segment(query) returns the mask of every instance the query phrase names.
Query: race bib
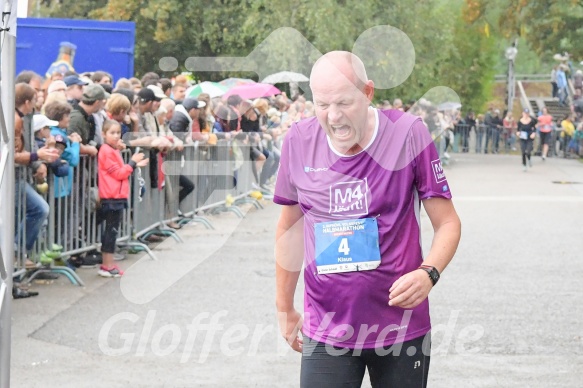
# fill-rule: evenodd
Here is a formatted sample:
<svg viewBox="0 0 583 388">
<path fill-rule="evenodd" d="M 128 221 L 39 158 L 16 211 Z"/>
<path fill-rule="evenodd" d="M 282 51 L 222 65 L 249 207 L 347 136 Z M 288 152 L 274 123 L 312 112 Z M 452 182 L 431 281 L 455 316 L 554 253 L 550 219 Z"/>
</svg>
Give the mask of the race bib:
<svg viewBox="0 0 583 388">
<path fill-rule="evenodd" d="M 521 138 L 519 139 L 524 139 L 524 140 L 528 139 L 528 132 L 526 131 L 520 131 L 519 137 Z"/>
<path fill-rule="evenodd" d="M 375 218 L 360 219 L 315 223 L 315 251 L 317 270 L 318 274 L 326 274 L 359 271 L 374 270 L 380 265 L 380 254 L 378 224 Z"/>
</svg>

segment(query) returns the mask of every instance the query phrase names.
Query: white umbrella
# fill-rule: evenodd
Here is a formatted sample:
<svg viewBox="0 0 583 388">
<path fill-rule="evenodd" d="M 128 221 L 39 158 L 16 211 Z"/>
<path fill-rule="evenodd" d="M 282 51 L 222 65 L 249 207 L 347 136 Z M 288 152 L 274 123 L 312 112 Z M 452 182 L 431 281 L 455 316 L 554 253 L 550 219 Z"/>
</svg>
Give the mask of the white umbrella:
<svg viewBox="0 0 583 388">
<path fill-rule="evenodd" d="M 205 93 L 209 94 L 210 98 L 221 97 L 228 89 L 222 85 L 218 83 L 205 81 L 201 83 L 194 85 L 187 89 L 185 94 L 187 98 L 197 98 L 201 93 Z"/>
<path fill-rule="evenodd" d="M 440 111 L 451 110 L 455 110 L 461 108 L 462 104 L 458 102 L 446 102 L 438 105 L 438 110 Z"/>
<path fill-rule="evenodd" d="M 291 72 L 287 71 L 282 71 L 268 76 L 260 82 L 269 84 L 284 83 L 289 83 L 308 82 L 309 78 L 304 75 L 300 73 Z"/>
</svg>

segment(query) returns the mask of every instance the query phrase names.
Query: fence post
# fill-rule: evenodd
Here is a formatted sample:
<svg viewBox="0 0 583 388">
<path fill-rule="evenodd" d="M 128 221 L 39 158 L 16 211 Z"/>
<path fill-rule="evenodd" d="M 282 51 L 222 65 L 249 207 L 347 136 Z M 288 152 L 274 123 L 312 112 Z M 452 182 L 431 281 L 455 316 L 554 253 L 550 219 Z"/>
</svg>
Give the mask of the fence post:
<svg viewBox="0 0 583 388">
<path fill-rule="evenodd" d="M 15 228 L 14 219 L 15 210 L 14 199 L 15 170 L 14 165 L 14 91 L 16 32 L 7 29 L 13 21 L 12 29 L 16 28 L 16 6 L 12 15 L 13 1 L 7 0 L 0 3 L 3 12 L 2 17 L 2 26 L 3 30 L 0 36 L 2 44 L 0 56 L 0 138 L 1 156 L 0 183 L 0 206 L 2 217 L 0 225 L 0 342 L 0 388 L 8 388 L 10 384 L 11 332 L 12 279 L 14 252 L 14 232 Z"/>
</svg>

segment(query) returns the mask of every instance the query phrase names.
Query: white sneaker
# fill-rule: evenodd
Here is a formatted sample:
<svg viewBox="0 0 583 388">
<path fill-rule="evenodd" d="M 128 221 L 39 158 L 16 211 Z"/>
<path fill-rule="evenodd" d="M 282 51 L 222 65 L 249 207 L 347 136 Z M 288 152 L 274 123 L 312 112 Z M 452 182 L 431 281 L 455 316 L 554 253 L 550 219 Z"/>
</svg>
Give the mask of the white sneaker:
<svg viewBox="0 0 583 388">
<path fill-rule="evenodd" d="M 102 277 L 111 278 L 115 278 L 120 277 L 125 273 L 116 266 L 115 265 L 109 268 L 102 266 L 101 265 L 98 271 L 98 275 Z"/>
<path fill-rule="evenodd" d="M 445 153 L 443 154 L 445 158 L 448 158 L 449 160 L 450 156 L 447 152 L 443 152 Z"/>
</svg>

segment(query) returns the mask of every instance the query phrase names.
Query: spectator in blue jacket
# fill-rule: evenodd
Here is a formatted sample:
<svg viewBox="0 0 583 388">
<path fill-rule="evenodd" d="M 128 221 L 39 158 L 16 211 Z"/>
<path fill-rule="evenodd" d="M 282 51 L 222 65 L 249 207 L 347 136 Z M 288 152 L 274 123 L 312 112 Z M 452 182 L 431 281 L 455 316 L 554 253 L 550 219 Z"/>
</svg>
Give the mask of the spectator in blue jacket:
<svg viewBox="0 0 583 388">
<path fill-rule="evenodd" d="M 567 80 L 565 72 L 569 68 L 565 65 L 560 65 L 556 73 L 558 91 L 559 103 L 561 106 L 565 106 L 567 95 Z"/>
<path fill-rule="evenodd" d="M 68 162 L 60 158 L 60 154 L 62 154 L 64 147 L 57 146 L 57 138 L 52 137 L 50 127 L 58 124 L 58 121 L 50 120 L 47 116 L 40 114 L 33 116 L 33 129 L 37 146 L 39 149 L 46 146 L 49 148 L 56 148 L 59 152 L 59 158 L 48 164 L 53 173 L 56 177 L 65 177 L 68 175 L 69 167 Z"/>
<path fill-rule="evenodd" d="M 74 167 L 77 167 L 80 161 L 80 146 L 81 138 L 78 133 L 73 133 L 67 137 L 67 130 L 69 123 L 69 118 L 72 108 L 68 103 L 55 101 L 45 106 L 45 112 L 48 118 L 54 121 L 56 124 L 51 126 L 50 134 L 55 137 L 60 136 L 63 138 L 65 146 L 61 154 L 61 159 L 68 163 L 68 170 L 62 179 L 55 179 L 55 198 L 60 198 L 67 197 L 72 193 Z"/>
</svg>

